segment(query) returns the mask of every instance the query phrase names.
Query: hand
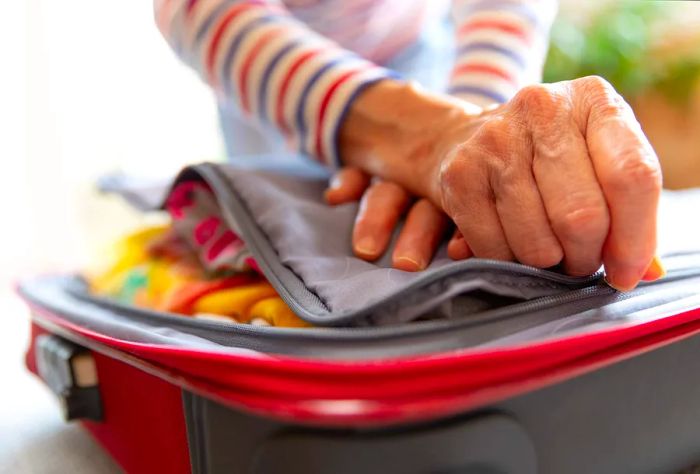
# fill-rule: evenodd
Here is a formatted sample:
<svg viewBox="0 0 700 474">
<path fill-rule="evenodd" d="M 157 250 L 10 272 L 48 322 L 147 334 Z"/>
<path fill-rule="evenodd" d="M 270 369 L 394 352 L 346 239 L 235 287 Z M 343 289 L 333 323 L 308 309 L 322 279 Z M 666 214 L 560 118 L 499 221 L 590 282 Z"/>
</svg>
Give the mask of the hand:
<svg viewBox="0 0 700 474">
<path fill-rule="evenodd" d="M 656 245 L 656 212 L 661 186 L 661 176 L 658 160 L 629 107 L 610 85 L 600 78 L 590 77 L 567 82 L 526 87 L 510 102 L 496 109 L 476 114 L 458 108 L 444 99 L 430 97 L 419 91 L 412 92 L 417 98 L 411 102 L 399 96 L 389 101 L 402 123 L 377 127 L 374 134 L 353 134 L 353 114 L 348 115 L 345 142 L 350 162 L 373 174 L 398 182 L 416 194 L 426 197 L 452 219 L 476 257 L 517 261 L 541 268 L 561 263 L 570 275 L 590 274 L 604 263 L 608 282 L 620 290 L 632 289 L 642 278 L 656 279 L 664 272 L 654 257 Z M 372 104 L 364 102 L 357 109 L 366 114 L 372 110 Z"/>
<path fill-rule="evenodd" d="M 352 237 L 354 253 L 360 258 L 370 261 L 376 260 L 385 252 L 398 221 L 409 208 L 405 222 L 402 228 L 392 255 L 392 264 L 395 268 L 407 271 L 418 271 L 426 268 L 447 231 L 449 220 L 445 214 L 427 199 L 423 198 L 411 204 L 411 197 L 407 191 L 397 184 L 380 180 L 370 183 L 370 177 L 358 168 L 346 167 L 335 174 L 325 194 L 326 200 L 331 206 L 361 200 L 360 209 L 357 215 Z M 463 259 L 469 257 L 471 253 L 459 231 L 455 230 L 447 248 L 448 255 L 454 259 Z"/>
</svg>

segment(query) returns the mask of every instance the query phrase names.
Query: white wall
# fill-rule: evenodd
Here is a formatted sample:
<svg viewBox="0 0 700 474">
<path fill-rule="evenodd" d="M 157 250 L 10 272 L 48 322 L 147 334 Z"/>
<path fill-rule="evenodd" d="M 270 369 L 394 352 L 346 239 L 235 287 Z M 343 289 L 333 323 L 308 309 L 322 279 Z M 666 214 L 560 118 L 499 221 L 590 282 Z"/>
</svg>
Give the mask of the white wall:
<svg viewBox="0 0 700 474">
<path fill-rule="evenodd" d="M 149 175 L 170 174 L 184 163 L 221 158 L 223 153 L 213 99 L 208 90 L 195 75 L 179 63 L 160 36 L 153 22 L 151 1 L 145 0 L 110 2 L 87 0 L 26 0 L 22 2 L 8 2 L 0 19 L 0 56 L 2 60 L 0 85 L 0 156 L 4 184 L 0 190 L 0 278 L 14 274 L 18 268 L 41 268 L 78 264 L 94 257 L 95 249 L 134 222 L 134 216 L 116 201 L 94 196 L 93 180 L 104 172 L 119 170 Z"/>
</svg>

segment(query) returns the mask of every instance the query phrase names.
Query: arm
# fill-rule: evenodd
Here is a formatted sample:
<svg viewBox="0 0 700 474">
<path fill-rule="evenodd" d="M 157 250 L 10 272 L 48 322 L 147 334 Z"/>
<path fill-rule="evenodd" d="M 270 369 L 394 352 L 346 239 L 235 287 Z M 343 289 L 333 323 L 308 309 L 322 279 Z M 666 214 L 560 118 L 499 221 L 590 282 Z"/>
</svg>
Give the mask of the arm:
<svg viewBox="0 0 700 474">
<path fill-rule="evenodd" d="M 557 2 L 553 0 L 453 0 L 452 6 L 457 54 L 450 79 L 449 92 L 452 96 L 482 107 L 507 102 L 521 87 L 540 82 L 548 41 L 548 33 L 556 12 Z M 371 186 L 368 176 L 358 169 L 346 168 L 337 173 L 325 195 L 329 203 L 336 204 L 362 199 L 361 210 L 357 217 L 353 235 L 353 245 L 356 255 L 369 260 L 379 258 L 389 244 L 391 233 L 409 204 L 409 193 L 400 186 L 384 181 L 375 181 Z M 420 200 L 410 208 L 393 253 L 393 263 L 395 267 L 406 270 L 419 270 L 427 266 L 442 238 L 448 223 L 440 210 L 425 200 Z M 460 233 L 456 231 L 447 248 L 449 256 L 458 260 L 472 255 Z"/>
<path fill-rule="evenodd" d="M 221 100 L 236 101 L 242 109 L 253 117 L 270 124 L 286 135 L 299 150 L 329 165 L 336 165 L 339 161 L 336 139 L 339 125 L 352 99 L 369 84 L 393 74 L 339 47 L 331 41 L 311 31 L 302 23 L 294 19 L 278 0 L 154 0 L 156 23 L 170 45 L 184 61 L 199 73 L 202 78 L 212 86 Z"/>
<path fill-rule="evenodd" d="M 449 93 L 454 96 L 481 106 L 507 102 L 522 87 L 540 82 L 548 45 L 549 31 L 557 10 L 557 0 L 453 0 L 452 10 L 455 26 L 457 56 L 450 80 Z"/>
</svg>

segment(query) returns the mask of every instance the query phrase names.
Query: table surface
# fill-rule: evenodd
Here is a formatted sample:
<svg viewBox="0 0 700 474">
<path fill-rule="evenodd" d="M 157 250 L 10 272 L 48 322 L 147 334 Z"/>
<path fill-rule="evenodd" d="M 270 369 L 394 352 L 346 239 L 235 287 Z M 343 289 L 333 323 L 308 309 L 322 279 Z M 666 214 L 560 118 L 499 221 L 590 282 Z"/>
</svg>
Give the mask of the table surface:
<svg viewBox="0 0 700 474">
<path fill-rule="evenodd" d="M 57 402 L 51 393 L 31 374 L 24 367 L 23 360 L 29 329 L 27 309 L 8 287 L 0 288 L 0 310 L 4 318 L 4 327 L 0 332 L 0 373 L 2 377 L 2 395 L 0 399 L 0 473 L 9 474 L 70 472 L 75 474 L 90 473 L 120 473 L 120 468 L 78 424 L 66 423 L 62 420 Z"/>
</svg>

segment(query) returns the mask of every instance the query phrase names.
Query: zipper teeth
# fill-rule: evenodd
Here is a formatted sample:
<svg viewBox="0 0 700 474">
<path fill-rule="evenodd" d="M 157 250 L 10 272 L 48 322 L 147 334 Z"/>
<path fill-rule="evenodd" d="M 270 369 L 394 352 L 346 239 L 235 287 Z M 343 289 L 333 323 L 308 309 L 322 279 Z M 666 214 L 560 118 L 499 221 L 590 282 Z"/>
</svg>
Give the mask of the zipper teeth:
<svg viewBox="0 0 700 474">
<path fill-rule="evenodd" d="M 368 328 L 346 327 L 287 328 L 261 327 L 238 323 L 223 323 L 192 319 L 170 313 L 148 310 L 109 299 L 94 296 L 87 292 L 84 282 L 74 277 L 67 286 L 67 292 L 74 298 L 109 309 L 115 310 L 146 321 L 160 320 L 182 329 L 196 328 L 215 331 L 219 334 L 226 332 L 283 340 L 296 340 L 302 342 L 312 343 L 319 340 L 367 340 L 404 337 L 425 334 L 440 333 L 499 321 L 565 304 L 571 304 L 592 298 L 616 294 L 615 290 L 602 283 L 596 285 L 570 291 L 563 294 L 548 296 L 504 307 L 492 309 L 470 315 L 466 318 L 413 322 L 400 325 Z M 700 267 L 693 270 L 670 271 L 661 283 L 687 278 L 700 276 Z M 626 300 L 638 295 L 633 292 L 628 293 L 617 293 L 616 301 Z M 645 282 L 639 286 L 645 288 L 659 283 L 653 282 Z"/>
</svg>

